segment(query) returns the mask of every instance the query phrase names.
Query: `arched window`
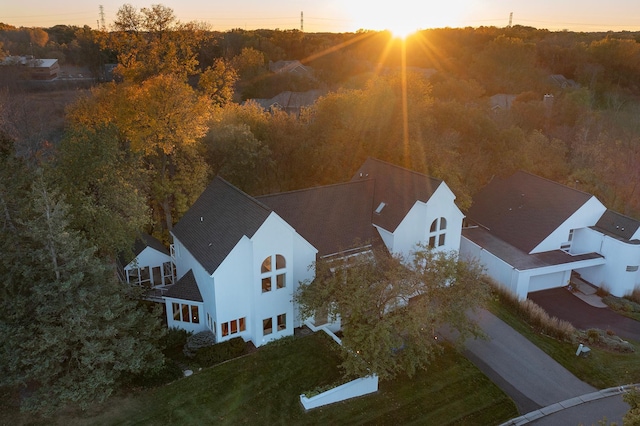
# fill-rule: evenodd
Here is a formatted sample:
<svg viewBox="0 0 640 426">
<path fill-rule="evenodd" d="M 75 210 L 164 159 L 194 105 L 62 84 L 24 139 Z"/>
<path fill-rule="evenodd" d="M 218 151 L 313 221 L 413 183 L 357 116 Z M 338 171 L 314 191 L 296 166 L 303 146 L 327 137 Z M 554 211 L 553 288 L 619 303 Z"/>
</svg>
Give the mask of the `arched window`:
<svg viewBox="0 0 640 426">
<path fill-rule="evenodd" d="M 428 245 L 432 248 L 444 246 L 445 245 L 447 222 L 443 216 L 434 220 L 431 225 L 429 231 L 429 241 Z"/>
<path fill-rule="evenodd" d="M 275 283 L 276 290 L 286 287 L 286 261 L 284 256 L 277 254 L 278 255 L 269 256 L 262 261 L 261 270 L 261 278 L 262 292 L 265 293 L 271 291 Z"/>
</svg>

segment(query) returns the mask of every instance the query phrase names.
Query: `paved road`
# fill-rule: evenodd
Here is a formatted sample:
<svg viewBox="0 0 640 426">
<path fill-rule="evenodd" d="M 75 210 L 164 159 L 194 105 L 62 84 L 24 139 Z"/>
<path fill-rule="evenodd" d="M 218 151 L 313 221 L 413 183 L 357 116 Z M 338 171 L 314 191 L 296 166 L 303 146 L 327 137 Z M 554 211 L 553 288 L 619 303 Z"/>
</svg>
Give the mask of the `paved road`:
<svg viewBox="0 0 640 426">
<path fill-rule="evenodd" d="M 581 381 L 537 347 L 505 323 L 486 310 L 482 310 L 474 316 L 488 337 L 488 339 L 470 339 L 465 342 L 465 355 L 514 400 L 520 412 L 524 413 L 581 395 L 596 391 L 595 388 Z M 451 332 L 443 331 L 443 335 L 450 338 L 454 337 Z"/>
<path fill-rule="evenodd" d="M 528 298 L 545 309 L 551 315 L 569 322 L 579 329 L 598 328 L 605 330 L 609 329 L 615 332 L 619 336 L 625 339 L 635 340 L 640 342 L 640 322 L 620 315 L 608 308 L 598 308 L 590 305 L 572 294 L 564 288 L 558 288 L 549 290 L 540 291 L 528 294 Z"/>
<path fill-rule="evenodd" d="M 630 406 L 623 400 L 623 395 L 616 395 L 567 408 L 545 416 L 529 423 L 530 425 L 541 426 L 574 425 L 598 425 L 600 421 L 606 419 L 607 422 L 602 424 L 611 424 L 615 423 L 621 426 L 624 414 L 629 410 Z"/>
</svg>

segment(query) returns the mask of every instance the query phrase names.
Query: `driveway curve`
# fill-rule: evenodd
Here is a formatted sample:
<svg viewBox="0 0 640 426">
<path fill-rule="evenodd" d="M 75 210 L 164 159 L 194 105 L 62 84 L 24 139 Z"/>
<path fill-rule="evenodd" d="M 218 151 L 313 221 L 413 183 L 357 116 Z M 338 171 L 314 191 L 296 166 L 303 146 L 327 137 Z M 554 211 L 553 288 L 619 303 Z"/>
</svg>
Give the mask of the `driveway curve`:
<svg viewBox="0 0 640 426">
<path fill-rule="evenodd" d="M 487 339 L 468 339 L 465 343 L 465 354 L 473 363 L 514 400 L 520 412 L 524 413 L 588 393 L 595 392 L 595 388 L 580 380 L 540 349 L 501 320 L 486 310 L 482 310 L 471 316 L 476 320 L 487 335 Z M 453 333 L 443 330 L 444 337 L 453 338 Z"/>
<path fill-rule="evenodd" d="M 640 342 L 640 322 L 634 320 L 620 315 L 608 308 L 600 308 L 592 306 L 580 299 L 564 288 L 555 288 L 557 289 L 546 290 L 529 293 L 528 298 L 546 310 L 550 315 L 569 322 L 579 329 L 599 328 L 605 330 L 611 330 L 624 339 L 630 339 Z"/>
</svg>

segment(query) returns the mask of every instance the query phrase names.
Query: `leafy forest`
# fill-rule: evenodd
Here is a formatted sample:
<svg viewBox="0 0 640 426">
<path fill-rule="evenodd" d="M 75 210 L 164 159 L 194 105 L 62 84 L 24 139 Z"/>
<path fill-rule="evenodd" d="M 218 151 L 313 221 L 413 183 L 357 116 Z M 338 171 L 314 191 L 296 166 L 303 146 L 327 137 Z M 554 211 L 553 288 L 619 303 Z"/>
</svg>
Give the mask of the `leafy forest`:
<svg viewBox="0 0 640 426">
<path fill-rule="evenodd" d="M 163 332 L 157 316 L 141 308 L 136 294 L 120 285 L 114 272 L 117 254 L 129 251 L 137 235 L 143 231 L 169 243 L 169 231 L 217 174 L 253 196 L 347 181 L 369 155 L 443 180 L 454 190 L 461 210 L 469 209 L 473 195 L 493 178 L 524 170 L 596 195 L 607 207 L 640 218 L 640 32 L 593 33 L 555 32 L 523 26 L 430 29 L 401 40 L 386 32 L 306 33 L 297 30 L 213 31 L 200 22 L 181 23 L 170 8 L 160 5 L 139 9 L 124 4 L 109 28 L 96 29 L 59 25 L 49 28 L 17 28 L 0 22 L 0 59 L 14 54 L 58 59 L 60 64 L 87 68 L 93 80 L 90 86 L 23 81 L 14 66 L 0 66 L 0 277 L 0 385 L 26 389 L 25 407 L 43 411 L 67 402 L 82 403 L 106 399 L 128 373 L 140 374 L 163 366 L 162 354 L 156 350 Z M 269 99 L 284 91 L 303 92 L 319 89 L 323 96 L 294 115 L 278 109 L 266 110 L 252 99 Z M 298 59 L 309 73 L 275 73 L 268 64 Z"/>
</svg>

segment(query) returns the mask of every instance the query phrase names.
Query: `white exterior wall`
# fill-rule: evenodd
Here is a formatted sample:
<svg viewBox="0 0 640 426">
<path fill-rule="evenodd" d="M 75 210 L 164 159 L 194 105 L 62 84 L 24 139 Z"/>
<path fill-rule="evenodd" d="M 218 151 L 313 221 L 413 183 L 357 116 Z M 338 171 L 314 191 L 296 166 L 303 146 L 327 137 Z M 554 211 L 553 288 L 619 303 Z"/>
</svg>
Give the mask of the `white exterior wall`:
<svg viewBox="0 0 640 426">
<path fill-rule="evenodd" d="M 606 258 L 606 264 L 600 270 L 594 271 L 587 270 L 581 273 L 585 279 L 597 286 L 605 286 L 611 294 L 618 297 L 622 297 L 631 293 L 638 284 L 640 275 L 638 271 L 633 271 L 629 272 L 625 269 L 629 266 L 635 267 L 640 265 L 640 245 L 631 244 L 603 235 L 602 236 L 602 249 L 601 254 Z"/>
<path fill-rule="evenodd" d="M 521 299 L 526 298 L 526 289 L 518 289 L 526 285 L 522 283 L 518 284 L 518 271 L 506 262 L 499 258 L 463 236 L 461 239 L 460 248 L 461 257 L 466 260 L 477 260 L 485 269 L 486 274 L 492 278 L 502 286 L 510 291 Z"/>
<path fill-rule="evenodd" d="M 466 238 L 462 236 L 460 252 L 464 259 L 477 259 L 485 268 L 487 274 L 504 287 L 508 289 L 520 299 L 526 299 L 529 292 L 559 287 L 568 285 L 572 269 L 589 268 L 594 269 L 605 263 L 605 259 L 601 258 L 590 259 L 566 264 L 553 265 L 539 268 L 524 270 L 519 270 Z"/>
<path fill-rule="evenodd" d="M 300 282 L 308 280 L 309 282 L 315 278 L 315 271 L 314 262 L 316 261 L 317 249 L 297 234 L 295 234 L 293 241 L 293 253 L 294 257 L 293 262 L 293 294 L 297 291 Z M 299 314 L 298 305 L 294 303 L 294 310 L 293 327 L 299 327 L 303 325 L 303 319 L 299 318 Z"/>
<path fill-rule="evenodd" d="M 393 251 L 394 243 L 394 234 L 376 225 L 373 226 L 377 229 L 377 230 L 386 247 L 391 251 Z"/>
<path fill-rule="evenodd" d="M 252 283 L 256 280 L 252 266 L 252 242 L 244 235 L 213 274 L 212 294 L 214 294 L 215 308 L 211 309 L 215 323 L 217 340 L 219 342 L 240 336 L 247 340 L 253 340 L 253 335 L 255 331 L 254 325 L 251 320 L 253 312 Z M 241 319 L 246 318 L 244 331 L 233 334 L 222 336 L 222 324 Z M 203 294 L 203 298 L 208 302 L 208 297 Z"/>
<path fill-rule="evenodd" d="M 530 252 L 531 254 L 544 252 L 559 249 L 563 243 L 567 242 L 570 229 L 577 229 L 584 228 L 595 225 L 607 209 L 597 198 L 592 196 L 589 200 Z"/>
<path fill-rule="evenodd" d="M 462 225 L 463 214 L 454 203 L 455 196 L 443 181 L 426 203 L 417 201 L 393 233 L 393 246 L 388 248 L 393 252 L 401 254 L 407 261 L 411 261 L 411 255 L 418 243 L 428 244 L 430 233 L 430 227 L 433 221 L 444 216 L 447 222 L 445 234 L 445 245 L 436 248 L 440 250 L 450 251 L 452 250 L 459 251 Z"/>
<path fill-rule="evenodd" d="M 207 329 L 207 313 L 213 318 L 215 318 L 215 296 L 213 283 L 213 279 L 193 256 L 174 235 L 174 242 L 175 264 L 177 280 L 181 279 L 191 269 L 203 300 L 200 313 L 200 322 L 203 327 L 200 331 Z M 171 305 L 167 301 L 167 317 L 169 324 L 171 328 L 172 316 Z M 175 322 L 177 327 L 188 329 L 181 325 L 189 323 Z M 213 331 L 217 339 L 219 338 L 218 331 Z M 192 304 L 198 303 L 190 301 Z"/>
<path fill-rule="evenodd" d="M 250 291 L 253 306 L 251 322 L 252 332 L 252 340 L 256 346 L 260 346 L 270 341 L 286 336 L 293 335 L 294 324 L 296 320 L 296 313 L 293 306 L 293 295 L 299 279 L 296 275 L 300 268 L 306 268 L 315 258 L 316 250 L 296 233 L 294 229 L 276 214 L 272 212 L 252 238 L 252 269 L 254 277 Z M 274 256 L 278 254 L 284 255 L 286 263 L 285 288 L 277 289 L 274 280 L 271 291 L 263 293 L 261 283 L 260 273 L 262 262 L 269 256 Z M 263 335 L 263 319 L 272 318 L 272 333 Z M 286 314 L 286 329 L 278 331 L 277 322 L 277 315 Z M 302 253 L 294 254 L 294 247 L 302 249 Z M 303 265 L 295 265 L 299 261 Z M 305 279 L 309 274 L 304 274 Z"/>
</svg>

